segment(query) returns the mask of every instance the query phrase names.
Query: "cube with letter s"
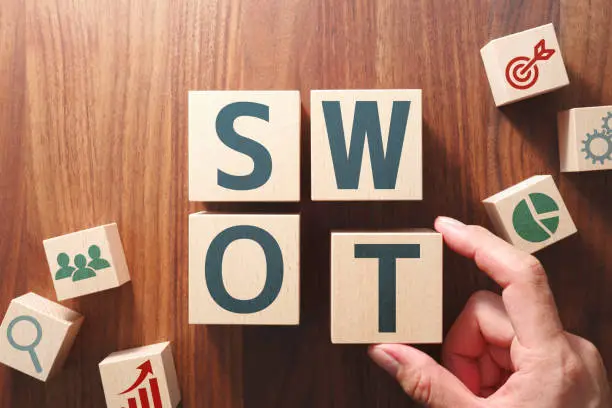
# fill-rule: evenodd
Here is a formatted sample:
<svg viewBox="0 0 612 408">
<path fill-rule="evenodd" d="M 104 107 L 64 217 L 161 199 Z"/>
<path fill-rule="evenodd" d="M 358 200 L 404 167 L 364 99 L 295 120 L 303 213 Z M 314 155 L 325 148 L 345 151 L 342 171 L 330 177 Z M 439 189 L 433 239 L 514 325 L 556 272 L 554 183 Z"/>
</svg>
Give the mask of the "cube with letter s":
<svg viewBox="0 0 612 408">
<path fill-rule="evenodd" d="M 300 201 L 300 120 L 301 110 L 300 95 L 298 91 L 190 91 L 189 96 L 189 200 L 205 202 L 237 202 L 252 201 L 283 202 Z"/>
</svg>

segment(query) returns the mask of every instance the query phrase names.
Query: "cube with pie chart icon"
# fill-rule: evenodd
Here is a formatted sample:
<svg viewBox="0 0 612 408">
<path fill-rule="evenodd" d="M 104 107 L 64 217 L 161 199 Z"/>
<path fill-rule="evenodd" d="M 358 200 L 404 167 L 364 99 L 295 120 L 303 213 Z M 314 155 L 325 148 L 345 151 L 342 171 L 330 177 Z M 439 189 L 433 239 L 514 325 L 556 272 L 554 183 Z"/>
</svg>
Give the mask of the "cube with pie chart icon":
<svg viewBox="0 0 612 408">
<path fill-rule="evenodd" d="M 565 238 L 577 232 L 575 225 L 564 203 L 560 193 L 551 175 L 542 175 L 533 177 L 503 191 L 483 201 L 484 205 L 499 236 L 522 250 L 533 253 Z"/>
<path fill-rule="evenodd" d="M 497 39 L 491 41 L 481 49 L 481 54 L 495 102 L 498 107 L 553 91 L 569 84 L 569 80 L 553 24 L 549 24 L 538 27 Z"/>
</svg>

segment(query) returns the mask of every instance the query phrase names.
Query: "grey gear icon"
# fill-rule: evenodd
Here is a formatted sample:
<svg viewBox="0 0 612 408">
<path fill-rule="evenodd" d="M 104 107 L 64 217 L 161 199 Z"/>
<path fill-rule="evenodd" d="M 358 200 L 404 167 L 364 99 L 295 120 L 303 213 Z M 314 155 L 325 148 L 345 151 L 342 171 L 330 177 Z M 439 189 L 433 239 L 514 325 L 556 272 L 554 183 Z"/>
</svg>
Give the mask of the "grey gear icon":
<svg viewBox="0 0 612 408">
<path fill-rule="evenodd" d="M 607 133 L 595 130 L 592 134 L 586 134 L 587 139 L 582 142 L 585 146 L 581 151 L 586 153 L 585 159 L 587 160 L 591 159 L 593 164 L 599 162 L 603 165 L 605 160 L 609 160 L 612 161 L 612 132 Z M 607 151 L 600 155 L 594 154 L 591 148 L 592 143 L 598 139 L 602 140 L 607 143 Z M 609 116 L 612 120 L 612 112 Z"/>
<path fill-rule="evenodd" d="M 602 118 L 603 122 L 603 129 L 605 129 L 606 130 L 608 134 L 612 133 L 612 112 L 608 112 L 606 117 Z"/>
</svg>

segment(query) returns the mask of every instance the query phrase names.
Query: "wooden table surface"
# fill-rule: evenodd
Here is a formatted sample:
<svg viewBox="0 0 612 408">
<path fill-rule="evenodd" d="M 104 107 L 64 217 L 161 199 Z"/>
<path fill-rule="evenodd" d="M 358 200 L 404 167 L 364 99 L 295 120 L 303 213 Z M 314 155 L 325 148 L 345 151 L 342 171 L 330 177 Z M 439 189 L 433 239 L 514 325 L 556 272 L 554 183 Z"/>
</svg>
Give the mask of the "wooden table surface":
<svg viewBox="0 0 612 408">
<path fill-rule="evenodd" d="M 112 351 L 171 339 L 185 407 L 238 408 L 399 407 L 414 406 L 392 379 L 368 360 L 365 346 L 333 346 L 329 339 L 329 238 L 331 229 L 431 226 L 436 215 L 447 214 L 468 222 L 491 226 L 480 200 L 535 174 L 553 174 L 581 233 L 537 254 L 546 267 L 567 329 L 590 339 L 599 347 L 608 366 L 612 369 L 612 173 L 559 174 L 555 113 L 564 108 L 612 104 L 612 3 L 608 0 L 462 0 L 128 0 L 1 0 L 0 13 L 0 315 L 15 296 L 31 291 L 56 300 L 42 246 L 43 239 L 114 221 L 118 223 L 133 281 L 122 288 L 64 302 L 87 317 L 62 374 L 45 384 L 0 366 L 0 403 L 2 407 L 104 407 L 104 400 L 97 364 Z M 302 91 L 303 115 L 302 201 L 298 204 L 241 204 L 207 206 L 223 211 L 302 212 L 301 324 L 296 328 L 188 326 L 187 320 L 187 215 L 206 206 L 187 201 L 187 91 L 200 89 L 298 89 Z M 400 203 L 314 203 L 310 202 L 309 90 L 333 88 L 423 88 L 425 201 Z M 555 24 L 572 85 L 560 91 L 501 109 L 495 109 L 478 50 L 490 39 L 550 22 Z M 449 328 L 472 292 L 496 287 L 469 262 L 447 251 L 445 255 L 444 290 L 445 331 Z M 438 345 L 424 348 L 438 357 Z"/>
</svg>

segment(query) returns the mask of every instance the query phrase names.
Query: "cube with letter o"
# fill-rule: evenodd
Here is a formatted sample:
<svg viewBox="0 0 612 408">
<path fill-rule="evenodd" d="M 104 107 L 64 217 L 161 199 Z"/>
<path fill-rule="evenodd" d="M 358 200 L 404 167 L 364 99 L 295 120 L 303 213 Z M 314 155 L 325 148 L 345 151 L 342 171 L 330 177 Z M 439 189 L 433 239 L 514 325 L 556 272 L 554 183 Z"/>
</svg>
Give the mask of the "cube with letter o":
<svg viewBox="0 0 612 408">
<path fill-rule="evenodd" d="M 265 215 L 215 214 L 202 212 L 190 215 L 189 226 L 189 323 L 194 324 L 248 324 L 271 325 L 298 325 L 299 318 L 299 215 Z"/>
</svg>

